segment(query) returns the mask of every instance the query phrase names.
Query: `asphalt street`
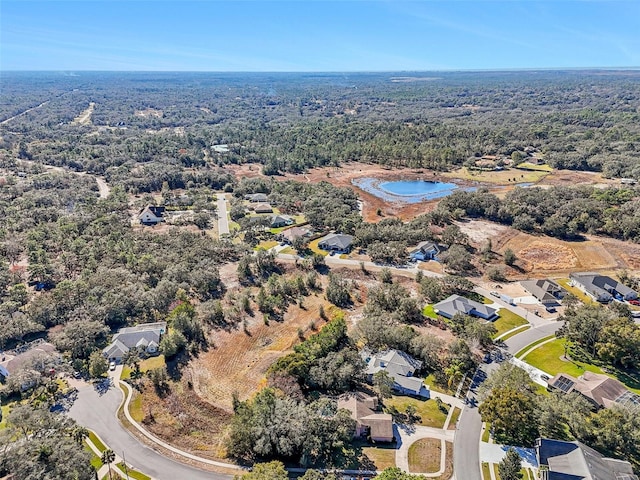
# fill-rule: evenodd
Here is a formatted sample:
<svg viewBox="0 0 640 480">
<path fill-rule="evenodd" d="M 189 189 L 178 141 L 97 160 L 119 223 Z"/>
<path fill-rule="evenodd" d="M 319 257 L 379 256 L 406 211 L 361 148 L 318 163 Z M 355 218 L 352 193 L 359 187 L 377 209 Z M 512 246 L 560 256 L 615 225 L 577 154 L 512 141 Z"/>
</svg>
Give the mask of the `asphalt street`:
<svg viewBox="0 0 640 480">
<path fill-rule="evenodd" d="M 68 414 L 82 425 L 96 432 L 111 449 L 125 458 L 128 464 L 157 480 L 230 480 L 232 476 L 208 472 L 180 463 L 163 456 L 141 443 L 122 426 L 115 415 L 123 397 L 121 390 L 111 384 L 106 389 L 96 389 L 91 383 L 79 388 L 77 399 Z"/>
</svg>

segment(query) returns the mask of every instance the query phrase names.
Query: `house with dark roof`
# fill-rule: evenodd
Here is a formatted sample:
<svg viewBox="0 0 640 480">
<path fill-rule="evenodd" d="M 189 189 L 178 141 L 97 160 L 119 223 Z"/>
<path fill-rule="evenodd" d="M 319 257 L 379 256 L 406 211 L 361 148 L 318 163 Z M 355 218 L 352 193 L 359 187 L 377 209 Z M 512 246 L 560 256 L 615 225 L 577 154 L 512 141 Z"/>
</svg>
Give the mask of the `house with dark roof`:
<svg viewBox="0 0 640 480">
<path fill-rule="evenodd" d="M 543 438 L 539 438 L 536 442 L 536 455 L 539 467 L 540 480 L 639 480 L 634 474 L 630 462 L 608 458 L 591 448 L 577 441 L 570 442 Z"/>
<path fill-rule="evenodd" d="M 134 327 L 121 328 L 118 332 L 112 339 L 112 343 L 103 350 L 103 356 L 110 361 L 121 362 L 123 357 L 132 349 L 134 348 L 149 355 L 157 355 L 161 337 L 166 331 L 166 322 L 157 322 L 155 323 L 142 324 Z"/>
<path fill-rule="evenodd" d="M 481 318 L 487 320 L 493 320 L 498 317 L 497 310 L 486 305 L 455 294 L 433 306 L 435 312 L 443 317 L 451 319 L 458 313 Z"/>
<path fill-rule="evenodd" d="M 606 375 L 585 371 L 580 377 L 576 378 L 564 373 L 559 373 L 547 382 L 549 390 L 556 390 L 568 394 L 574 392 L 578 393 L 590 402 L 597 408 L 609 408 L 613 406 L 618 406 L 634 410 L 640 409 L 640 396 L 629 390 L 619 381 Z"/>
<path fill-rule="evenodd" d="M 351 392 L 339 398 L 337 403 L 339 409 L 345 409 L 351 412 L 351 416 L 356 422 L 356 426 L 354 438 L 366 439 L 369 438 L 375 442 L 391 442 L 394 440 L 393 427 L 393 417 L 389 414 L 380 412 L 377 397 L 366 395 L 360 392 Z"/>
<path fill-rule="evenodd" d="M 575 273 L 570 274 L 570 284 L 577 287 L 598 302 L 606 303 L 614 299 L 621 300 L 630 300 L 638 298 L 638 293 L 625 285 L 607 276 L 589 272 Z"/>
<path fill-rule="evenodd" d="M 413 376 L 416 370 L 421 368 L 422 362 L 399 350 L 389 350 L 375 354 L 371 354 L 366 351 L 361 352 L 366 364 L 365 374 L 371 383 L 374 374 L 380 371 L 386 371 L 394 380 L 393 390 L 401 394 L 408 395 L 412 395 L 424 398 L 430 398 L 430 391 L 424 384 L 422 379 Z"/>
<path fill-rule="evenodd" d="M 165 211 L 165 207 L 148 205 L 139 212 L 138 217 L 141 224 L 146 225 L 155 225 L 159 223 L 164 221 L 163 215 Z"/>
<path fill-rule="evenodd" d="M 56 349 L 52 344 L 38 340 L 21 347 L 15 351 L 0 353 L 0 376 L 6 378 L 28 365 L 33 364 L 36 359 L 40 356 L 56 356 L 58 353 Z"/>
<path fill-rule="evenodd" d="M 418 261 L 423 261 L 434 260 L 440 252 L 440 250 L 436 243 L 429 241 L 425 241 L 418 244 L 414 249 L 409 252 L 409 256 L 411 260 Z"/>
<path fill-rule="evenodd" d="M 254 193 L 252 194 L 248 194 L 244 196 L 244 199 L 250 202 L 255 203 L 266 203 L 268 202 L 268 198 L 266 194 L 262 193 Z"/>
<path fill-rule="evenodd" d="M 543 306 L 554 306 L 558 305 L 560 301 L 568 292 L 555 282 L 549 279 L 539 279 L 537 280 L 520 281 L 521 286 L 538 300 Z"/>
<path fill-rule="evenodd" d="M 296 238 L 307 238 L 311 236 L 312 232 L 308 228 L 302 227 L 292 227 L 281 232 L 278 236 L 279 240 L 287 243 L 288 244 L 292 244 Z"/>
<path fill-rule="evenodd" d="M 324 237 L 319 241 L 318 246 L 321 250 L 331 251 L 339 253 L 347 253 L 351 250 L 353 242 L 353 236 L 344 234 L 329 234 Z"/>
<path fill-rule="evenodd" d="M 287 215 L 275 215 L 271 218 L 271 222 L 270 224 L 271 228 L 279 228 L 292 225 L 295 223 L 295 220 L 291 217 Z"/>
</svg>

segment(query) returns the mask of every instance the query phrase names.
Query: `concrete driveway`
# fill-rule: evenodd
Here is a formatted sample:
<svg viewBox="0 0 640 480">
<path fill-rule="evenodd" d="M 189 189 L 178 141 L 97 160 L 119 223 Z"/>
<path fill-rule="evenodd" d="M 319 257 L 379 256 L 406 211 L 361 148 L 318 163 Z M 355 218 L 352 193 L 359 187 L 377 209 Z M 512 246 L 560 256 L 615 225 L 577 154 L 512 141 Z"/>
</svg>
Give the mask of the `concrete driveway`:
<svg viewBox="0 0 640 480">
<path fill-rule="evenodd" d="M 232 476 L 204 471 L 178 462 L 161 455 L 145 445 L 127 431 L 120 423 L 115 415 L 123 397 L 122 391 L 114 385 L 111 378 L 99 385 L 87 384 L 79 386 L 77 399 L 68 414 L 82 425 L 96 432 L 112 450 L 120 456 L 125 458 L 128 464 L 157 480 L 174 480 L 178 479 L 201 480 L 230 480 Z M 112 374 L 117 372 L 108 372 Z"/>
</svg>

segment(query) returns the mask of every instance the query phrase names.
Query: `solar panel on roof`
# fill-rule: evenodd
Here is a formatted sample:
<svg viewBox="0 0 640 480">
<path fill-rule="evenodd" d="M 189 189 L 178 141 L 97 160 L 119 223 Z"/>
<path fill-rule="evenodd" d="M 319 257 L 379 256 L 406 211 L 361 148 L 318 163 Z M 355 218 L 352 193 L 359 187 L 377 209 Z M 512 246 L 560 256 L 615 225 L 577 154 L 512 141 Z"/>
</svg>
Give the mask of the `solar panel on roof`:
<svg viewBox="0 0 640 480">
<path fill-rule="evenodd" d="M 566 393 L 575 385 L 575 382 L 565 377 L 561 377 L 561 378 L 557 380 L 553 386 Z"/>
</svg>

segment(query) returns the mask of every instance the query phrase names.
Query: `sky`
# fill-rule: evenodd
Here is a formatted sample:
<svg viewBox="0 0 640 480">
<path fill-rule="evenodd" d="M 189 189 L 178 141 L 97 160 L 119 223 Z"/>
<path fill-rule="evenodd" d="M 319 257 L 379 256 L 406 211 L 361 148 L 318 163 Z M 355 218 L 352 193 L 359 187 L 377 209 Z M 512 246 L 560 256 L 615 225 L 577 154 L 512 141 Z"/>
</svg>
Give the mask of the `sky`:
<svg viewBox="0 0 640 480">
<path fill-rule="evenodd" d="M 245 1 L 203 0 L 195 1 L 87 0 L 61 1 L 1 0 L 0 5 L 0 71 L 18 70 L 221 71 L 396 71 L 616 67 L 640 67 L 640 0 L 613 1 L 603 0 L 507 0 L 499 1 L 417 0 L 409 2 L 390 0 L 351 0 Z"/>
</svg>

